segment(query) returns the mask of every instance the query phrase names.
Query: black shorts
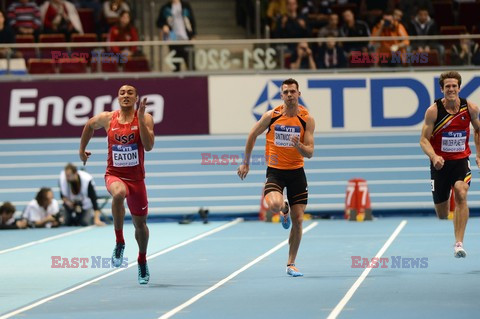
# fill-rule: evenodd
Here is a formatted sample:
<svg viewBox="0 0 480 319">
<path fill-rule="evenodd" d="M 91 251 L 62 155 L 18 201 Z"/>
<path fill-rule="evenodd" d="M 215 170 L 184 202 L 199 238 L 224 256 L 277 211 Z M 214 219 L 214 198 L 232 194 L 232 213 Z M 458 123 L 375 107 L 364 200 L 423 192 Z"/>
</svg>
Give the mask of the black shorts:
<svg viewBox="0 0 480 319">
<path fill-rule="evenodd" d="M 430 163 L 431 177 L 431 187 L 434 203 L 437 204 L 447 201 L 449 198 L 451 189 L 457 181 L 466 181 L 470 186 L 471 172 L 469 158 L 467 158 L 455 160 L 446 160 L 441 170 L 437 170 L 433 167 L 433 163 Z"/>
<path fill-rule="evenodd" d="M 308 200 L 308 190 L 306 176 L 303 167 L 298 169 L 290 170 L 284 170 L 268 167 L 266 174 L 266 179 L 264 191 L 264 196 L 273 191 L 276 191 L 282 193 L 285 186 L 287 189 L 287 196 L 290 206 L 297 204 L 307 204 Z"/>
</svg>

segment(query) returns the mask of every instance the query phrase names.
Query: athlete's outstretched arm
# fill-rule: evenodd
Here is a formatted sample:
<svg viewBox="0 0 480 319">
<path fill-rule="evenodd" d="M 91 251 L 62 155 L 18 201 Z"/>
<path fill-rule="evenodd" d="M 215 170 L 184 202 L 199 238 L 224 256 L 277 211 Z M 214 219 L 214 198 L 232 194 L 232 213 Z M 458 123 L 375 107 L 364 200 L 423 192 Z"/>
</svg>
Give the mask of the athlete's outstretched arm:
<svg viewBox="0 0 480 319">
<path fill-rule="evenodd" d="M 306 123 L 306 129 L 304 135 L 304 139 L 303 143 L 301 142 L 300 141 L 298 137 L 292 138 L 292 142 L 294 143 L 295 148 L 299 151 L 301 155 L 305 157 L 310 158 L 313 156 L 314 150 L 314 138 L 315 122 L 313 117 L 309 117 Z"/>
<path fill-rule="evenodd" d="M 443 167 L 444 163 L 443 157 L 437 155 L 434 150 L 430 142 L 431 137 L 434 129 L 435 122 L 438 112 L 435 104 L 428 108 L 426 112 L 421 134 L 420 141 L 420 145 L 423 151 L 430 159 L 434 165 L 435 169 L 439 170 Z"/>
<path fill-rule="evenodd" d="M 150 114 L 145 112 L 146 108 L 147 100 L 145 97 L 141 102 L 138 109 L 138 114 L 140 137 L 145 150 L 146 151 L 151 151 L 154 145 L 154 131 L 153 129 L 154 125 L 153 118 Z"/>
<path fill-rule="evenodd" d="M 89 142 L 93 135 L 95 130 L 102 128 L 108 130 L 108 126 L 110 122 L 111 116 L 111 112 L 103 112 L 89 119 L 84 127 L 81 137 L 80 145 L 79 150 L 79 156 L 85 166 L 85 164 L 92 152 L 86 152 L 86 148 Z"/>
<path fill-rule="evenodd" d="M 480 166 L 480 138 L 479 129 L 480 131 L 479 109 L 477 105 L 473 103 L 468 101 L 468 109 L 470 114 L 471 120 L 472 125 L 474 129 L 474 140 L 476 151 L 476 163 L 479 168 Z"/>
<path fill-rule="evenodd" d="M 237 173 L 242 180 L 246 177 L 249 171 L 249 166 L 251 154 L 256 141 L 256 138 L 265 131 L 268 127 L 270 123 L 271 117 L 273 110 L 271 110 L 263 114 L 261 118 L 252 128 L 247 138 L 245 149 L 244 158 L 242 164 L 238 168 Z"/>
</svg>

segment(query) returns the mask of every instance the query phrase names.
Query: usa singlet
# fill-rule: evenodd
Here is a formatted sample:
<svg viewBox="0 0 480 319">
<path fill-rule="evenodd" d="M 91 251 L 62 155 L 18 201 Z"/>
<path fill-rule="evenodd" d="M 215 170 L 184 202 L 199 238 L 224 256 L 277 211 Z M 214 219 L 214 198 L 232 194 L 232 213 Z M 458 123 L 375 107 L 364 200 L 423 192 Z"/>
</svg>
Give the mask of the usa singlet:
<svg viewBox="0 0 480 319">
<path fill-rule="evenodd" d="M 116 110 L 113 114 L 107 134 L 108 138 L 108 154 L 106 175 L 112 175 L 123 179 L 134 180 L 143 180 L 145 176 L 144 163 L 144 148 L 140 136 L 137 113 L 136 110 L 132 122 L 124 124 L 118 123 L 118 117 L 120 114 L 120 110 Z"/>
<path fill-rule="evenodd" d="M 460 98 L 460 106 L 459 111 L 455 114 L 451 114 L 447 112 L 440 98 L 434 102 L 437 104 L 437 118 L 435 122 L 434 129 L 431 137 L 430 142 L 436 154 L 443 157 L 446 160 L 452 160 L 466 158 L 472 153 L 469 146 L 470 126 L 471 119 L 466 99 Z"/>
<path fill-rule="evenodd" d="M 269 167 L 285 170 L 291 170 L 300 168 L 304 166 L 304 158 L 293 145 L 290 139 L 294 136 L 299 136 L 300 142 L 304 142 L 304 135 L 309 114 L 305 107 L 298 105 L 298 112 L 296 116 L 290 117 L 283 114 L 283 105 L 282 105 L 275 108 L 272 113 L 272 117 L 266 134 L 266 151 L 265 153 L 266 161 Z"/>
</svg>

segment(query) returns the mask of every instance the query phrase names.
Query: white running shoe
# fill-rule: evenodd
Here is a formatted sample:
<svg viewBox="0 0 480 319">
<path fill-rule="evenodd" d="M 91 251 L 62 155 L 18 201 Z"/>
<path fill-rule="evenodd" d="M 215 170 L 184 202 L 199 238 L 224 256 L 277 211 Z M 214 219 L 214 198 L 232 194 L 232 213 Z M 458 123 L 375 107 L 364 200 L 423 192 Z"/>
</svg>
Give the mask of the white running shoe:
<svg viewBox="0 0 480 319">
<path fill-rule="evenodd" d="M 466 251 L 464 250 L 462 242 L 458 242 L 455 244 L 454 251 L 454 257 L 457 258 L 465 258 L 466 256 Z"/>
</svg>

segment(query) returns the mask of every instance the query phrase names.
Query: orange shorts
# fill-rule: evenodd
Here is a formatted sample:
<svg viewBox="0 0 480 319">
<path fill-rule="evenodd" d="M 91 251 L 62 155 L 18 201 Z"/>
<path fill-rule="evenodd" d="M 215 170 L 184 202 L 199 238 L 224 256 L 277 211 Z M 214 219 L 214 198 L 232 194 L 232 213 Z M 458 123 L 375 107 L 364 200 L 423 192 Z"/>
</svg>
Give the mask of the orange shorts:
<svg viewBox="0 0 480 319">
<path fill-rule="evenodd" d="M 120 182 L 124 184 L 126 189 L 126 198 L 128 207 L 132 215 L 140 216 L 144 216 L 148 214 L 148 202 L 145 183 L 144 184 L 144 180 L 132 181 L 134 180 L 124 180 L 118 177 L 111 175 L 105 175 L 105 183 L 108 191 L 110 192 L 110 185 L 114 182 Z"/>
</svg>

